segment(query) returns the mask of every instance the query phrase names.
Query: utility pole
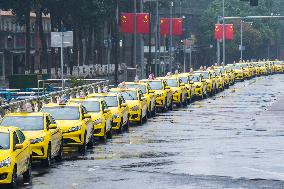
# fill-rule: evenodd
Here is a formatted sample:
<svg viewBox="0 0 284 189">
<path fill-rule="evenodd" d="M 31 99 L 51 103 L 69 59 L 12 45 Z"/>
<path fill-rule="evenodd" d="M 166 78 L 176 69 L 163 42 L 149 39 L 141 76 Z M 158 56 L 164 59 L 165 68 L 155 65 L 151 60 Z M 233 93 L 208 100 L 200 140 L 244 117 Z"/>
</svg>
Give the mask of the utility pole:
<svg viewBox="0 0 284 189">
<path fill-rule="evenodd" d="M 225 41 L 225 0 L 223 0 L 223 65 L 225 66 L 226 65 L 225 60 L 226 60 L 225 57 L 225 53 L 226 55 L 225 50 L 225 44 L 226 46 Z"/>
<path fill-rule="evenodd" d="M 242 62 L 243 58 L 243 22 L 245 21 L 241 20 L 241 46 L 240 44 L 241 57 L 240 59 Z"/>
<path fill-rule="evenodd" d="M 62 86 L 62 90 L 64 90 L 64 83 L 63 68 L 64 63 L 63 60 L 64 62 L 63 54 L 64 56 L 63 51 L 63 39 L 64 35 L 63 31 L 63 27 L 62 26 L 61 33 L 61 74 Z"/>
<path fill-rule="evenodd" d="M 159 27 L 159 0 L 156 0 L 156 25 L 155 40 L 155 76 L 158 76 L 158 64 L 157 66 L 158 62 L 158 43 Z"/>
<path fill-rule="evenodd" d="M 170 72 L 174 71 L 172 69 L 172 53 L 173 37 L 173 32 L 172 30 L 173 24 L 172 20 L 173 22 L 173 1 L 171 1 L 170 4 L 170 45 L 169 50 L 170 60 L 169 64 L 170 62 Z"/>
<path fill-rule="evenodd" d="M 141 79 L 145 78 L 146 76 L 145 71 L 144 56 L 144 43 L 143 34 L 140 34 L 139 37 L 140 46 L 140 50 L 141 54 L 140 52 L 141 70 Z M 142 13 L 144 8 L 144 1 L 142 0 L 140 0 L 140 13 Z M 135 17 L 135 23 L 136 21 L 136 15 Z M 136 24 L 135 27 L 136 29 Z"/>
<path fill-rule="evenodd" d="M 133 54 L 133 64 L 136 68 L 137 66 L 137 56 L 136 58 L 137 54 L 137 36 L 136 25 L 137 9 L 137 3 L 136 1 L 138 0 L 134 0 L 134 43 L 133 47 L 134 45 L 133 49 L 134 47 Z M 137 74 L 137 71 L 136 72 Z"/>
<path fill-rule="evenodd" d="M 147 63 L 146 75 L 148 75 L 149 67 L 151 67 L 152 63 L 152 45 L 151 41 L 152 37 L 151 24 L 151 17 L 152 19 L 151 10 L 151 3 L 150 0 L 148 5 L 149 13 L 149 20 L 150 28 L 148 40 L 149 46 L 149 50 L 148 54 Z"/>
<path fill-rule="evenodd" d="M 220 41 L 221 40 L 217 39 L 217 64 L 220 65 Z M 220 24 L 220 18 L 218 15 L 217 20 L 217 24 Z"/>
<path fill-rule="evenodd" d="M 117 85 L 118 83 L 118 73 L 119 57 L 119 33 L 118 29 L 119 25 L 119 1 L 117 0 L 116 3 L 116 19 L 114 25 L 115 25 L 114 28 L 114 61 L 115 67 L 114 80 Z"/>
</svg>

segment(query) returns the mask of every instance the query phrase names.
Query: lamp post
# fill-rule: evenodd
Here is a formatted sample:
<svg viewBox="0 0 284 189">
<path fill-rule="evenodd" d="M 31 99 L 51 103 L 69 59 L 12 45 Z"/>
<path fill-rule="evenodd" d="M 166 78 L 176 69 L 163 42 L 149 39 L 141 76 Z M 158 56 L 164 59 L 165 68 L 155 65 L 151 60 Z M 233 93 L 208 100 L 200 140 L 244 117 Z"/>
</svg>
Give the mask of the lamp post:
<svg viewBox="0 0 284 189">
<path fill-rule="evenodd" d="M 158 62 L 158 41 L 159 25 L 159 0 L 156 0 L 156 26 L 155 41 L 155 76 L 158 76 L 158 64 L 157 66 Z"/>
</svg>

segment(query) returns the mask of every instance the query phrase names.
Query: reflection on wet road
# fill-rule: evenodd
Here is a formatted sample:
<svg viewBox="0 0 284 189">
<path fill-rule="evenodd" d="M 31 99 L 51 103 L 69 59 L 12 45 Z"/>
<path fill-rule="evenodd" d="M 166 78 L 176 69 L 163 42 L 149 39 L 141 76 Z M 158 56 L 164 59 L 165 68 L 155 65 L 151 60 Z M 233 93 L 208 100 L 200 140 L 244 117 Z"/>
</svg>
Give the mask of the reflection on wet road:
<svg viewBox="0 0 284 189">
<path fill-rule="evenodd" d="M 284 119 L 283 115 L 284 107 L 284 80 L 283 75 L 276 75 L 266 77 L 253 79 L 236 85 L 212 98 L 194 103 L 187 107 L 161 114 L 150 120 L 144 126 L 132 126 L 128 133 L 116 136 L 105 145 L 97 145 L 84 156 L 77 157 L 77 154 L 71 154 L 60 164 L 55 164 L 51 169 L 43 171 L 35 166 L 32 183 L 22 188 L 72 188 L 76 189 L 99 188 L 133 188 L 137 189 L 156 188 L 284 188 Z"/>
</svg>

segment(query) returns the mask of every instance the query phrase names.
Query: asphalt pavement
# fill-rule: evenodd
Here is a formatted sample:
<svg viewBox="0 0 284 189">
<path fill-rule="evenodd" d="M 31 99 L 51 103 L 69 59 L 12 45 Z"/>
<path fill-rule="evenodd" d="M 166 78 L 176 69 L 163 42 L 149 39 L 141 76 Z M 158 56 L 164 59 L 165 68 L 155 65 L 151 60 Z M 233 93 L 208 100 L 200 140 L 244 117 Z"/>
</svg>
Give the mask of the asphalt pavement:
<svg viewBox="0 0 284 189">
<path fill-rule="evenodd" d="M 33 166 L 33 174 L 32 183 L 22 185 L 20 188 L 51 189 L 114 189 L 118 188 L 125 189 L 164 189 L 235 188 L 269 188 L 273 189 L 284 188 L 284 115 L 284 75 L 274 75 L 249 80 L 235 85 L 213 97 L 201 101 L 197 101 L 186 107 L 163 113 L 158 113 L 157 117 L 149 119 L 147 123 L 142 126 L 131 126 L 129 132 L 114 136 L 107 144 L 100 144 L 89 150 L 86 156 L 82 156 L 65 148 L 65 157 L 62 163 L 54 163 L 50 169 L 40 168 L 40 164 Z"/>
</svg>

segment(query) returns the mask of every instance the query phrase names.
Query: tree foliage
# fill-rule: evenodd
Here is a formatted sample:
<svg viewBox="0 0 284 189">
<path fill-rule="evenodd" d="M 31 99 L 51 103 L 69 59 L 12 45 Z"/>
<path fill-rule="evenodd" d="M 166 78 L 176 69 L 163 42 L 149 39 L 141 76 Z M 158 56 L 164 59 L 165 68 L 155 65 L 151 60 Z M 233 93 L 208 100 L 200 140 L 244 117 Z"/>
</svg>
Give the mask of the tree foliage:
<svg viewBox="0 0 284 189">
<path fill-rule="evenodd" d="M 244 55 L 244 59 L 259 58 L 267 58 L 267 52 L 269 49 L 273 50 L 279 47 L 281 40 L 283 43 L 283 37 L 282 39 L 283 31 L 280 30 L 283 28 L 283 21 L 279 19 L 254 19 L 250 20 L 243 20 L 246 22 L 252 22 L 252 24 L 248 23 L 244 23 L 243 38 L 243 43 L 246 48 Z M 225 1 L 225 16 L 242 16 L 240 17 L 249 16 L 272 15 L 277 15 L 282 13 L 284 7 L 283 6 L 282 0 L 259 0 L 259 6 L 255 7 L 250 7 L 248 3 L 242 1 L 236 0 Z M 217 17 L 222 15 L 222 0 L 214 0 L 203 14 L 201 18 L 201 43 L 206 44 L 215 44 L 216 40 L 214 38 L 214 26 L 217 21 Z M 226 42 L 226 53 L 229 61 L 237 61 L 240 56 L 239 48 L 240 42 L 240 20 L 228 20 L 225 22 L 234 24 L 235 36 L 234 40 Z M 206 53 L 210 54 L 210 56 L 216 56 L 215 51 L 207 51 Z M 274 54 L 270 54 L 271 57 L 275 57 L 278 52 L 274 51 Z"/>
</svg>

